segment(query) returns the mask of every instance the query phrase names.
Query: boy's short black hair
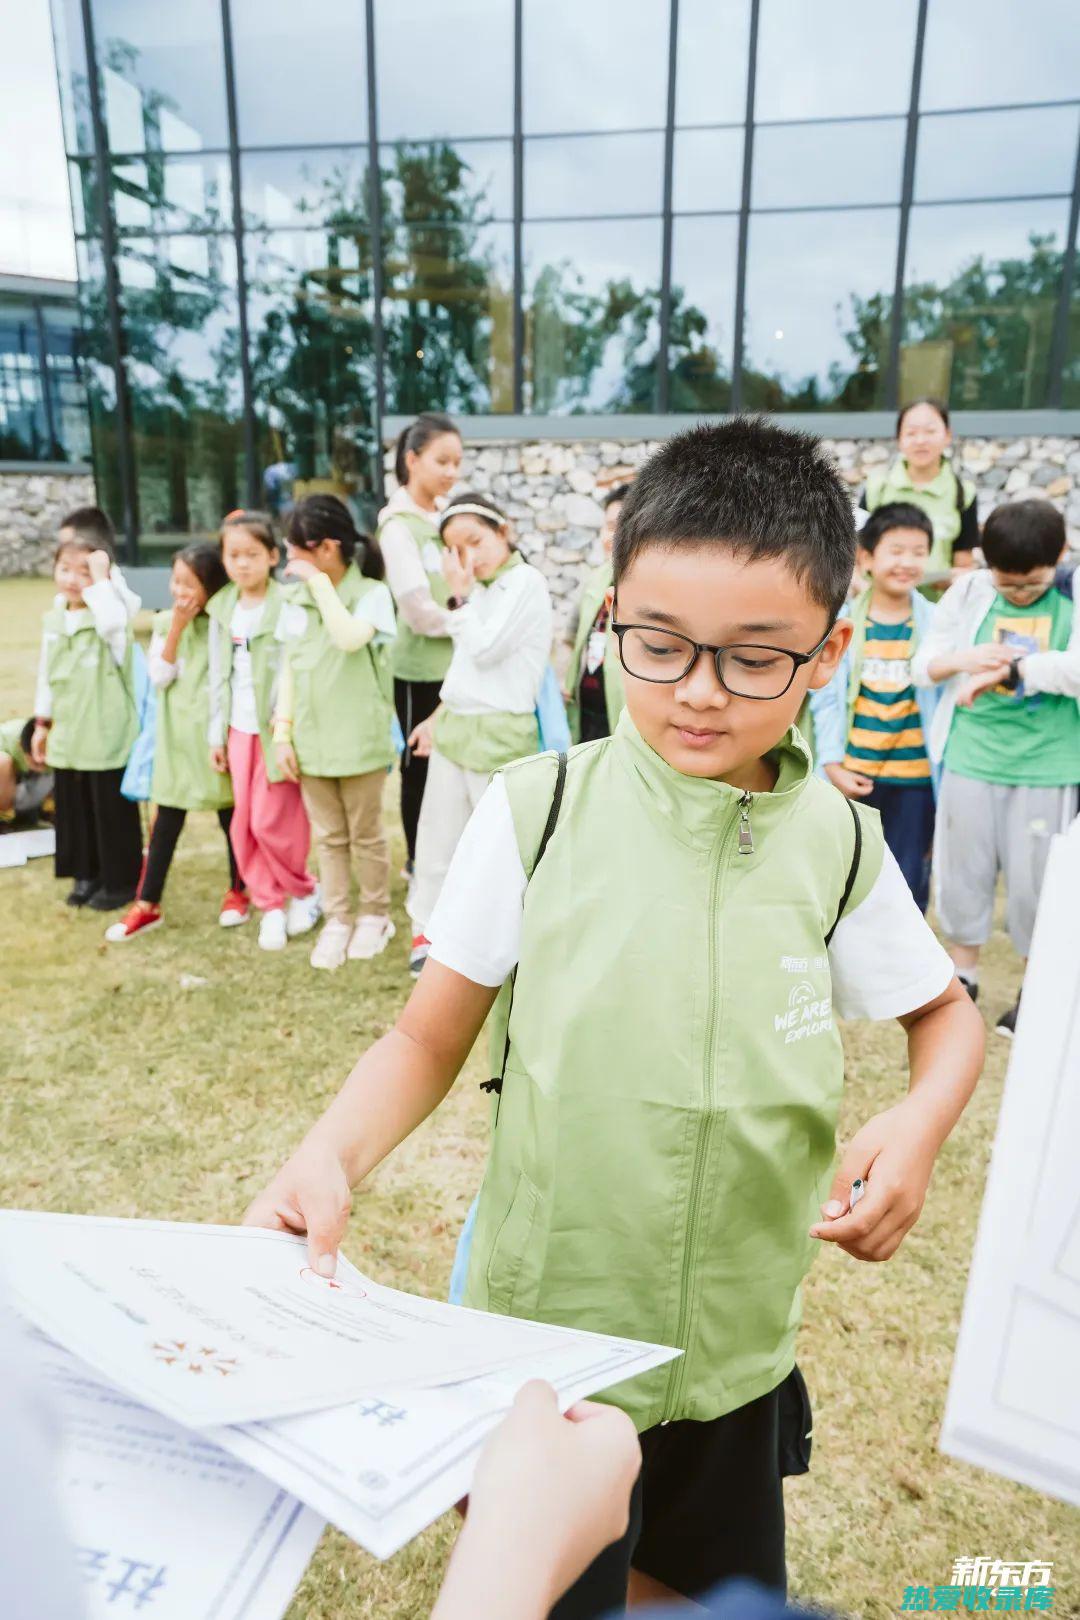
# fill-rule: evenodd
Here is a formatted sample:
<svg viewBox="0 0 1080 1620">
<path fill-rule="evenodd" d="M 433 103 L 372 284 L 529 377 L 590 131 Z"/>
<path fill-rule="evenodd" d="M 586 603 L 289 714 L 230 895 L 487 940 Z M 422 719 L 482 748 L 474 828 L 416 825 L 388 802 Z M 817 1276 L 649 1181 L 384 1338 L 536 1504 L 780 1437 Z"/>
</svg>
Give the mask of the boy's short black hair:
<svg viewBox="0 0 1080 1620">
<path fill-rule="evenodd" d="M 605 511 L 614 504 L 624 501 L 628 495 L 632 486 L 630 482 L 623 482 L 613 487 L 604 495 L 601 504 Z"/>
<path fill-rule="evenodd" d="M 925 534 L 931 547 L 934 540 L 934 532 L 932 522 L 924 510 L 913 503 L 897 501 L 883 504 L 873 511 L 857 535 L 857 546 L 872 554 L 883 536 L 889 532 L 898 529 L 915 529 Z"/>
<path fill-rule="evenodd" d="M 72 510 L 62 518 L 58 527 L 59 531 L 71 530 L 80 542 L 86 542 L 84 549 L 90 550 L 101 549 L 114 556 L 115 534 L 113 524 L 104 510 L 96 506 L 83 506 Z"/>
<path fill-rule="evenodd" d="M 1048 500 L 1027 499 L 1000 505 L 989 514 L 983 527 L 981 545 L 987 566 L 1009 573 L 1021 574 L 1057 565 L 1066 542 L 1066 530 L 1063 516 Z"/>
<path fill-rule="evenodd" d="M 749 561 L 782 558 L 834 621 L 846 598 L 855 564 L 856 540 L 852 503 L 841 477 L 815 437 L 749 417 L 737 417 L 718 425 L 700 425 L 673 437 L 643 465 L 620 510 L 613 550 L 613 574 L 617 586 L 641 550 L 651 547 L 720 545 Z"/>
</svg>

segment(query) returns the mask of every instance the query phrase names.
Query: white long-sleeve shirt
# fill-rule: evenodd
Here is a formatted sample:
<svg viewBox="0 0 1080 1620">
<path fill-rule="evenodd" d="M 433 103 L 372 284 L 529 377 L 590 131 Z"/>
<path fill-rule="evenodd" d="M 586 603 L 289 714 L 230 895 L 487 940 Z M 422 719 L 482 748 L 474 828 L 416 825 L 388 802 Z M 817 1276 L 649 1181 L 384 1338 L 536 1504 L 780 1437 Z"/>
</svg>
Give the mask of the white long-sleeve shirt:
<svg viewBox="0 0 1080 1620">
<path fill-rule="evenodd" d="M 398 487 L 379 514 L 380 542 L 386 569 L 386 579 L 401 618 L 417 634 L 433 637 L 444 637 L 451 634 L 450 622 L 454 614 L 436 602 L 431 592 L 429 576 L 418 544 L 410 528 L 394 516 L 401 512 L 410 512 L 423 518 L 429 523 L 437 521 L 437 515 L 423 509 L 415 502 L 404 487 Z"/>
<path fill-rule="evenodd" d="M 448 616 L 455 650 L 439 696 L 448 709 L 458 714 L 527 713 L 534 711 L 551 650 L 553 618 L 550 594 L 545 577 L 529 564 L 522 563 L 500 575 L 491 585 L 475 585 L 466 604 Z"/>
<path fill-rule="evenodd" d="M 76 609 L 67 608 L 64 613 L 63 633 L 70 636 L 91 625 L 105 642 L 118 668 L 126 657 L 129 626 L 139 611 L 141 600 L 127 585 L 119 569 L 114 567 L 108 579 L 90 585 L 83 593 L 83 606 Z M 52 692 L 48 677 L 48 642 L 43 639 L 39 662 L 34 708 L 35 717 L 43 719 L 51 718 L 53 711 Z M 64 599 L 58 596 L 55 605 L 60 605 Z"/>
<path fill-rule="evenodd" d="M 998 593 L 989 570 L 978 570 L 963 575 L 944 593 L 912 660 L 912 676 L 916 686 L 934 685 L 929 668 L 934 661 L 974 646 L 976 636 Z M 1024 655 L 1020 661 L 1025 691 L 1074 697 L 1080 704 L 1080 613 L 1075 613 L 1067 649 Z M 927 743 L 929 755 L 936 764 L 943 759 L 958 695 L 969 676 L 961 672 L 945 682 Z"/>
</svg>

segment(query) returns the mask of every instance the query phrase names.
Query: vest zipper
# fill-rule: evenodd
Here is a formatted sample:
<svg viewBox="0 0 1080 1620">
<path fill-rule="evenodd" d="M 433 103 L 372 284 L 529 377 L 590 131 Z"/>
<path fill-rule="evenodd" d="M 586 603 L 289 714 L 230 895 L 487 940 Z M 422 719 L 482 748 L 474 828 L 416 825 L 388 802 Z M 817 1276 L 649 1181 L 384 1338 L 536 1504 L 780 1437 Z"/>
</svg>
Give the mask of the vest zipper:
<svg viewBox="0 0 1080 1620">
<path fill-rule="evenodd" d="M 748 791 L 744 791 L 739 802 L 738 845 L 738 853 L 742 855 L 754 854 L 754 845 L 750 814 L 753 803 L 753 795 Z"/>
<path fill-rule="evenodd" d="M 753 796 L 745 792 L 739 802 L 739 812 L 730 832 L 724 836 L 710 883 L 709 900 L 709 944 L 708 948 L 709 1002 L 703 1086 L 704 1118 L 697 1139 L 689 1189 L 687 1226 L 682 1265 L 680 1306 L 675 1343 L 684 1353 L 672 1362 L 663 1421 L 667 1422 L 681 1401 L 686 1383 L 689 1352 L 689 1330 L 693 1315 L 693 1283 L 698 1249 L 700 1201 L 714 1121 L 713 1108 L 718 989 L 717 935 L 719 914 L 719 899 L 729 848 L 737 847 L 740 853 L 752 852 L 752 836 L 749 851 L 743 848 L 744 821 L 749 836 L 749 811 Z"/>
</svg>

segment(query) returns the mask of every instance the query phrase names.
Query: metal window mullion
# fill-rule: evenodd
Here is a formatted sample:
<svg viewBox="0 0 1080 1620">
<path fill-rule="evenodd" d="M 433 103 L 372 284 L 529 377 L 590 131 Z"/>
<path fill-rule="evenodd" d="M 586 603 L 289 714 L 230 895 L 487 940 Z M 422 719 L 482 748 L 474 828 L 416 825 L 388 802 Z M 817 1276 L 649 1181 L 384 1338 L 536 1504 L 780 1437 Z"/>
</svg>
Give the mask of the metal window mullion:
<svg viewBox="0 0 1080 1620">
<path fill-rule="evenodd" d="M 1054 317 L 1048 359 L 1047 384 L 1047 406 L 1060 409 L 1062 403 L 1064 367 L 1067 357 L 1072 288 L 1075 273 L 1077 232 L 1080 225 L 1080 135 L 1078 141 L 1072 194 L 1062 264 L 1062 281 Z"/>
<path fill-rule="evenodd" d="M 903 329 L 903 307 L 908 237 L 915 179 L 921 82 L 927 20 L 928 0 L 919 0 L 906 131 L 893 295 L 889 326 L 888 350 L 884 391 L 886 408 L 895 409 L 899 402 L 900 353 Z"/>
<path fill-rule="evenodd" d="M 385 486 L 383 464 L 382 426 L 385 408 L 383 301 L 383 261 L 381 175 L 379 149 L 374 0 L 365 0 L 367 115 L 368 123 L 368 159 L 369 227 L 371 249 L 373 314 L 372 339 L 375 380 L 374 419 L 375 454 L 374 483 L 377 499 L 382 503 Z"/>
<path fill-rule="evenodd" d="M 94 159 L 98 190 L 107 313 L 116 399 L 116 453 L 122 505 L 121 521 L 125 540 L 125 560 L 134 564 L 138 559 L 138 513 L 133 454 L 131 410 L 124 359 L 124 345 L 116 251 L 117 241 L 113 217 L 106 128 L 103 115 L 91 0 L 80 0 L 87 65 L 87 78 L 94 145 Z"/>
<path fill-rule="evenodd" d="M 741 410 L 743 402 L 743 380 L 745 305 L 745 291 L 752 175 L 754 123 L 760 0 L 751 0 L 749 33 L 742 183 L 739 215 L 732 364 L 732 410 Z"/>
<path fill-rule="evenodd" d="M 54 416 L 51 382 L 48 361 L 48 346 L 45 322 L 41 301 L 35 298 L 33 304 L 36 332 L 41 389 L 46 429 L 49 441 L 49 460 L 55 459 L 59 446 Z"/>
<path fill-rule="evenodd" d="M 524 174 L 523 129 L 523 0 L 514 0 L 514 78 L 513 101 L 513 214 L 512 237 L 513 273 L 512 309 L 512 409 L 516 415 L 524 411 L 524 353 L 525 341 L 523 241 Z"/>
<path fill-rule="evenodd" d="M 256 430 L 251 363 L 245 262 L 237 108 L 230 0 L 221 0 L 221 7 L 227 116 L 229 141 L 228 151 L 232 194 L 232 228 L 236 265 L 236 284 L 242 397 L 246 503 L 253 506 L 259 499 L 256 452 Z"/>
<path fill-rule="evenodd" d="M 655 408 L 661 413 L 669 409 L 669 360 L 673 231 L 673 168 L 678 26 L 678 0 L 670 0 L 666 121 L 664 135 L 664 162 L 662 216 L 662 251 L 659 320 L 659 337 L 655 396 Z"/>
</svg>

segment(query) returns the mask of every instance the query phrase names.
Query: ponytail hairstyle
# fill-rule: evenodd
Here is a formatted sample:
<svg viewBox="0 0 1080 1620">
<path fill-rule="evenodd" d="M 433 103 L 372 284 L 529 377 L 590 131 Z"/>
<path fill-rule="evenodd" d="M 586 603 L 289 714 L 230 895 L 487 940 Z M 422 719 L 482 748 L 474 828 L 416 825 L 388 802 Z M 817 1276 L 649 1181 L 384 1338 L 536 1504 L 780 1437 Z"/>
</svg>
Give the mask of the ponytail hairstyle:
<svg viewBox="0 0 1080 1620">
<path fill-rule="evenodd" d="M 242 509 L 236 509 L 228 514 L 223 522 L 218 544 L 223 544 L 227 532 L 232 528 L 242 529 L 249 533 L 272 554 L 279 549 L 271 517 L 262 511 Z"/>
<path fill-rule="evenodd" d="M 288 520 L 287 541 L 295 550 L 310 551 L 326 538 L 339 544 L 343 561 L 347 565 L 355 559 L 364 577 L 379 580 L 384 579 L 385 569 L 381 551 L 375 539 L 359 532 L 347 505 L 337 497 L 329 494 L 315 494 L 303 498 L 293 508 Z"/>
<path fill-rule="evenodd" d="M 225 570 L 219 547 L 207 542 L 192 543 L 174 554 L 173 562 L 183 562 L 197 578 L 204 591 L 207 600 L 228 583 L 228 576 Z"/>
<path fill-rule="evenodd" d="M 419 453 L 436 438 L 446 434 L 452 434 L 460 438 L 460 430 L 448 414 L 437 412 L 423 412 L 411 424 L 400 433 L 395 444 L 394 472 L 398 485 L 404 488 L 408 482 L 407 452 Z"/>
</svg>

